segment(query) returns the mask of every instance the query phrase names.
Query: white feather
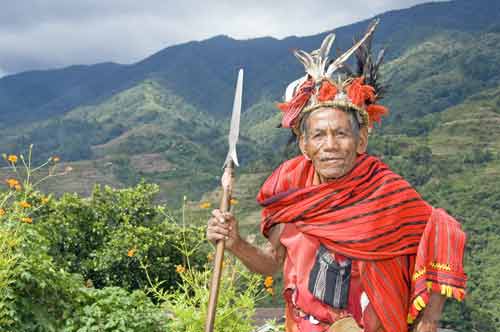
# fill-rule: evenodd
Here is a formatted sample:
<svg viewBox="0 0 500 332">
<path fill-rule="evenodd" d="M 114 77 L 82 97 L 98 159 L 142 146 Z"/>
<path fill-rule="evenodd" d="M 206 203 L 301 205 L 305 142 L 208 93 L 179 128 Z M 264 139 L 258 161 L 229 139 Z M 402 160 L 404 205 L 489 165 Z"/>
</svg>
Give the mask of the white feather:
<svg viewBox="0 0 500 332">
<path fill-rule="evenodd" d="M 334 33 L 330 33 L 332 34 L 327 35 L 323 41 L 318 53 L 318 59 L 320 62 L 319 64 L 323 70 L 324 70 L 330 51 L 336 36 Z"/>
</svg>

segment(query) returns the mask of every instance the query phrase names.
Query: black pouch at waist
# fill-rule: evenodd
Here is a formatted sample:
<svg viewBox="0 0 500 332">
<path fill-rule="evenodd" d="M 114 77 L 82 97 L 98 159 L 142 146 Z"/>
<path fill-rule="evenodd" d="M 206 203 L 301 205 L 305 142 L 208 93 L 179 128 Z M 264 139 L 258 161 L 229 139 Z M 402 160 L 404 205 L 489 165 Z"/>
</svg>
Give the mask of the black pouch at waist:
<svg viewBox="0 0 500 332">
<path fill-rule="evenodd" d="M 321 244 L 317 252 L 315 262 L 309 276 L 309 280 L 308 289 L 317 299 L 335 308 L 342 309 L 347 307 L 351 274 L 352 261 L 348 259 L 339 263 L 333 258 L 331 253 Z"/>
</svg>

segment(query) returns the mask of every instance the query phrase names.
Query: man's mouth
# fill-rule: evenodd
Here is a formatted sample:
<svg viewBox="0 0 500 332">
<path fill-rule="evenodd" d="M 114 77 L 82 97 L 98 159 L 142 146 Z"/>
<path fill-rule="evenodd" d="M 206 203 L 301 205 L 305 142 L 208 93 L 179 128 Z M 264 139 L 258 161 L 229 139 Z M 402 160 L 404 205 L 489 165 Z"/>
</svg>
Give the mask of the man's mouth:
<svg viewBox="0 0 500 332">
<path fill-rule="evenodd" d="M 338 162 L 343 161 L 343 158 L 335 157 L 323 157 L 325 158 L 320 158 L 320 161 L 323 162 Z"/>
</svg>

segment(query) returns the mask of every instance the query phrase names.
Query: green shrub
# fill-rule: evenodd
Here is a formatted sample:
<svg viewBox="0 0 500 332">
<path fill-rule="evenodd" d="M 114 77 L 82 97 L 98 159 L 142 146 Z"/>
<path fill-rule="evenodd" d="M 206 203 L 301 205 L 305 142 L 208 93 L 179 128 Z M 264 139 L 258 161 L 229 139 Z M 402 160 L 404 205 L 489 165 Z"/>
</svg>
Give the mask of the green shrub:
<svg viewBox="0 0 500 332">
<path fill-rule="evenodd" d="M 154 206 L 150 200 L 154 192 L 145 186 L 117 192 L 106 187 L 103 194 L 96 189 L 95 201 L 69 196 L 61 200 L 48 197 L 36 191 L 31 181 L 38 171 L 49 164 L 48 175 L 36 177 L 38 182 L 58 174 L 56 168 L 57 159 L 53 158 L 38 167 L 31 167 L 31 146 L 26 162 L 23 156 L 4 156 L 12 170 L 12 177 L 6 180 L 7 190 L 0 193 L 0 331 L 40 332 L 61 331 L 81 332 L 87 331 L 163 331 L 165 326 L 163 310 L 157 305 L 140 289 L 130 293 L 126 289 L 116 288 L 93 289 L 91 280 L 84 281 L 82 274 L 71 271 L 62 261 L 68 257 L 78 264 L 78 249 L 87 248 L 83 253 L 91 256 L 95 245 L 92 240 L 102 237 L 98 244 L 106 244 L 106 235 L 123 226 L 132 227 L 139 233 L 145 227 L 138 225 L 144 223 L 158 226 L 169 225 L 168 231 L 179 237 L 181 227 L 148 217 L 155 213 L 162 212 L 162 208 Z M 124 248 L 123 256 L 130 260 L 136 260 L 140 257 Z M 90 219 L 96 222 L 83 227 L 88 216 L 95 216 L 95 211 L 101 218 Z M 127 209 L 112 209 L 117 201 L 127 205 Z M 104 221 L 101 228 L 94 228 L 99 220 Z M 20 158 L 22 167 L 16 165 Z M 149 234 L 158 238 L 161 234 Z M 126 275 L 127 270 L 121 270 L 122 274 Z M 122 239 L 124 244 L 130 237 Z M 69 222 L 72 216 L 75 223 Z M 82 229 L 85 234 L 78 234 Z M 75 229 L 76 223 L 81 227 Z M 92 238 L 93 229 L 96 236 Z M 149 244 L 154 243 L 148 238 Z"/>
<path fill-rule="evenodd" d="M 262 277 L 250 272 L 236 259 L 225 259 L 223 273 L 221 279 L 214 326 L 214 332 L 249 332 L 254 331 L 253 318 L 255 311 L 256 304 L 268 296 Z M 200 269 L 190 267 L 189 260 L 186 266 L 178 265 L 177 271 L 181 277 L 181 281 L 176 289 L 168 292 L 162 291 L 158 284 L 154 285 L 151 290 L 168 314 L 167 331 L 172 332 L 196 332 L 203 331 L 206 322 L 209 288 L 212 272 L 209 263 Z"/>
<path fill-rule="evenodd" d="M 79 303 L 75 308 L 73 316 L 65 322 L 62 332 L 127 332 L 142 331 L 155 332 L 166 331 L 166 321 L 167 317 L 161 308 L 152 303 L 148 297 L 144 292 L 137 290 L 131 293 L 119 287 L 108 287 L 103 289 L 87 289 L 80 291 L 77 299 L 75 301 Z"/>
<path fill-rule="evenodd" d="M 88 199 L 66 194 L 60 199 L 46 196 L 35 190 L 31 182 L 34 172 L 29 157 L 23 173 L 11 162 L 15 176 L 21 180 L 11 179 L 7 182 L 8 190 L 0 193 L 0 331 L 39 332 L 141 331 L 197 332 L 204 329 L 211 273 L 209 265 L 203 228 L 187 224 L 184 203 L 181 222 L 176 221 L 165 207 L 154 205 L 154 197 L 158 190 L 156 185 L 140 184 L 136 187 L 118 190 L 107 187 L 97 187 Z M 225 263 L 219 294 L 215 332 L 250 331 L 254 329 L 252 318 L 256 303 L 273 291 L 268 281 L 263 285 L 261 277 L 247 271 L 239 262 L 228 259 Z M 148 289 L 148 294 L 137 288 Z"/>
<path fill-rule="evenodd" d="M 49 252 L 58 266 L 71 272 L 80 273 L 97 288 L 116 286 L 131 290 L 144 288 L 147 284 L 144 272 L 140 267 L 140 261 L 149 266 L 152 278 L 165 281 L 164 287 L 173 287 L 179 279 L 175 272 L 175 266 L 184 262 L 177 248 L 184 233 L 190 245 L 203 234 L 203 230 L 198 227 L 190 227 L 182 230 L 165 207 L 154 204 L 154 198 L 158 191 L 158 186 L 142 183 L 133 188 L 119 189 L 97 186 L 89 199 L 82 198 L 75 194 L 67 194 L 58 200 L 53 200 L 48 208 L 40 212 L 39 217 L 41 221 L 37 225 L 40 231 L 50 242 Z M 206 253 L 201 252 L 191 258 L 194 264 L 202 264 L 206 259 Z"/>
</svg>

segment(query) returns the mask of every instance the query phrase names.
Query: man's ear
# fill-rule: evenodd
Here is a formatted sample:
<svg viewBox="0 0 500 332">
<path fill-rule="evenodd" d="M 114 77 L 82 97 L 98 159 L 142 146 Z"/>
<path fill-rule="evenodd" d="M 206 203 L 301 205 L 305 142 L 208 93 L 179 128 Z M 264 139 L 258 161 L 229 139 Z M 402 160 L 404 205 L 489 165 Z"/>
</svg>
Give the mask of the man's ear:
<svg viewBox="0 0 500 332">
<path fill-rule="evenodd" d="M 306 151 L 306 139 L 304 134 L 302 133 L 301 132 L 299 139 L 299 147 L 302 153 L 306 160 L 311 160 L 307 154 Z"/>
<path fill-rule="evenodd" d="M 359 135 L 359 139 L 356 151 L 358 154 L 362 154 L 366 152 L 368 143 L 368 129 L 365 125 L 365 127 L 360 128 Z"/>
</svg>

